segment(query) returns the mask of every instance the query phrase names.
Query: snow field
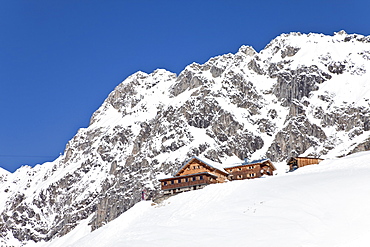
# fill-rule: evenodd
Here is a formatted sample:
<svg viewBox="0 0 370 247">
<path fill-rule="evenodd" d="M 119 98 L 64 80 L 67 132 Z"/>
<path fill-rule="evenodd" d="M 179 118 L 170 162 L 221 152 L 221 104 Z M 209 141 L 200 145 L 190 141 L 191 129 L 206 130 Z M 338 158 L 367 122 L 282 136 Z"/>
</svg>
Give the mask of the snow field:
<svg viewBox="0 0 370 247">
<path fill-rule="evenodd" d="M 317 165 L 313 165 L 301 168 L 294 172 L 281 174 L 277 176 L 250 180 L 236 181 L 208 186 L 204 189 L 180 194 L 172 197 L 156 206 L 147 201 L 140 202 L 116 219 L 99 229 L 86 235 L 86 231 L 75 229 L 69 234 L 53 242 L 35 246 L 128 246 L 132 247 L 151 246 L 201 246 L 205 245 L 216 246 L 274 246 L 279 247 L 316 246 L 369 246 L 370 242 L 367 237 L 370 230 L 370 158 L 370 152 L 362 152 L 342 159 L 326 160 Z M 81 239 L 76 240 L 79 234 Z"/>
<path fill-rule="evenodd" d="M 343 159 L 326 161 L 317 166 L 311 166 L 286 175 L 284 167 L 277 164 L 279 177 L 267 178 L 209 186 L 203 190 L 178 195 L 155 207 L 146 202 L 140 203 L 114 221 L 88 235 L 89 221 L 85 220 L 69 234 L 50 243 L 41 243 L 37 246 L 184 246 L 192 245 L 235 246 L 366 246 L 365 237 L 369 229 L 368 191 L 369 154 L 364 153 L 360 156 L 353 156 Z M 270 46 L 255 56 L 248 56 L 241 52 L 210 58 L 209 65 L 226 71 L 215 79 L 210 71 L 202 71 L 199 64 L 191 64 L 183 71 L 190 71 L 205 82 L 201 85 L 217 94 L 223 87 L 223 83 L 238 73 L 244 80 L 252 83 L 258 94 L 262 96 L 260 114 L 252 115 L 244 108 L 236 107 L 231 99 L 238 90 L 223 90 L 224 97 L 215 98 L 221 108 L 232 115 L 235 120 L 243 125 L 243 129 L 263 138 L 264 146 L 252 154 L 250 160 L 263 158 L 275 137 L 289 122 L 285 121 L 289 113 L 289 108 L 283 107 L 272 93 L 268 93 L 276 83 L 276 79 L 260 75 L 248 67 L 249 63 L 253 58 L 266 72 L 271 63 L 281 63 L 287 72 L 301 67 L 314 65 L 329 74 L 327 67 L 333 63 L 346 65 L 345 71 L 339 75 L 331 73 L 332 78 L 318 85 L 318 89 L 299 102 L 307 113 L 307 117 L 312 124 L 322 125 L 322 120 L 314 114 L 320 107 L 325 114 L 345 112 L 345 108 L 356 107 L 369 108 L 369 82 L 365 72 L 370 70 L 369 43 L 354 42 L 340 42 L 348 36 L 338 33 L 334 37 L 317 34 L 301 35 L 282 35 L 272 41 Z M 154 118 L 158 111 L 164 110 L 169 106 L 180 108 L 200 87 L 190 87 L 175 97 L 170 92 L 177 82 L 176 74 L 160 69 L 150 74 L 138 72 L 126 79 L 118 88 L 131 84 L 134 92 L 130 99 L 124 100 L 123 111 L 115 109 L 107 100 L 96 113 L 94 122 L 88 129 L 81 129 L 76 137 L 82 144 L 89 138 L 84 134 L 95 130 L 102 132 L 101 136 L 112 136 L 116 134 L 115 128 L 129 129 L 136 137 L 142 129 L 141 124 Z M 0 209 L 8 211 L 11 217 L 10 203 L 18 193 L 25 193 L 27 205 L 32 205 L 33 199 L 40 197 L 40 192 L 46 192 L 50 185 L 73 173 L 87 160 L 104 165 L 95 167 L 75 185 L 71 195 L 75 201 L 81 201 L 100 191 L 104 180 L 113 178 L 109 173 L 110 165 L 97 156 L 78 151 L 79 141 L 72 142 L 76 158 L 68 163 L 61 162 L 68 154 L 64 154 L 55 161 L 34 168 L 24 167 L 12 174 L 0 170 L 0 191 L 4 191 L 0 197 Z M 319 152 L 328 144 L 331 148 L 325 157 L 334 157 L 346 154 L 356 145 L 368 139 L 368 131 L 363 131 L 357 126 L 359 133 L 340 131 L 335 124 L 322 128 L 330 142 L 306 150 L 301 156 Z M 184 138 L 185 145 L 173 152 L 164 152 L 154 157 L 160 164 L 166 162 L 177 163 L 185 158 L 189 149 L 207 142 L 211 149 L 217 147 L 216 142 L 206 134 L 206 130 L 189 126 L 182 129 L 183 133 L 195 138 Z M 258 129 L 256 121 L 270 118 L 268 114 L 272 108 L 278 115 L 270 122 L 275 129 L 271 137 Z M 56 205 L 43 214 L 39 208 L 33 207 L 47 225 L 51 226 L 58 213 L 59 196 Z M 123 166 L 125 158 L 118 146 L 112 146 L 111 154 L 115 157 L 119 167 Z M 161 136 L 156 136 L 152 146 L 159 150 L 162 145 L 169 145 L 173 142 L 179 142 L 178 138 L 170 138 L 163 144 Z M 289 47 L 300 48 L 295 55 L 282 58 L 281 51 Z M 106 143 L 98 137 L 91 147 L 95 150 Z M 154 188 L 149 173 L 143 177 L 148 188 Z M 162 171 L 157 178 L 170 175 Z M 222 164 L 229 164 L 225 158 L 221 158 Z M 304 101 L 310 102 L 310 106 L 304 106 Z M 132 145 L 125 150 L 132 151 Z M 280 50 L 275 51 L 276 44 Z M 303 70 L 302 75 L 308 73 Z"/>
</svg>

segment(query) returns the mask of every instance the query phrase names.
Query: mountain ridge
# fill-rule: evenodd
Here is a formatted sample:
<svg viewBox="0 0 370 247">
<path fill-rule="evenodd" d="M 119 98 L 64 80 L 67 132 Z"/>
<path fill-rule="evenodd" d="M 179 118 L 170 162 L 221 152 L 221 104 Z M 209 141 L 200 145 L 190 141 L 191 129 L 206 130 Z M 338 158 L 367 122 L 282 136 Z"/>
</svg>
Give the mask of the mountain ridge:
<svg viewBox="0 0 370 247">
<path fill-rule="evenodd" d="M 310 246 L 347 246 L 351 244 L 358 246 L 368 246 L 367 232 L 370 228 L 368 207 L 363 206 L 368 204 L 369 182 L 369 158 L 370 152 L 362 152 L 342 158 L 328 159 L 317 165 L 306 166 L 291 173 L 284 173 L 276 176 L 250 180 L 242 180 L 219 184 L 210 185 L 203 189 L 179 194 L 161 202 L 142 201 L 106 225 L 91 233 L 86 232 L 87 222 L 83 223 L 69 234 L 50 243 L 35 245 L 35 247 L 57 246 L 91 246 L 99 242 L 99 246 L 183 246 L 208 244 L 214 246 L 244 246 L 247 241 L 255 246 L 298 246 L 303 244 Z"/>
<path fill-rule="evenodd" d="M 327 157 L 341 156 L 370 149 L 370 91 L 367 74 L 370 70 L 370 37 L 354 34 L 349 35 L 341 31 L 332 36 L 317 34 L 303 34 L 297 33 L 283 34 L 274 39 L 259 53 L 249 46 L 243 46 L 234 54 L 226 54 L 211 58 L 203 64 L 191 63 L 178 75 L 163 69 L 158 69 L 149 74 L 139 71 L 130 76 L 117 86 L 92 116 L 89 127 L 79 130 L 66 146 L 65 152 L 57 160 L 33 168 L 23 167 L 12 174 L 0 174 L 0 195 L 3 202 L 0 206 L 0 225 L 5 230 L 1 235 L 2 241 L 16 237 L 20 242 L 50 240 L 68 233 L 81 221 L 91 217 L 90 226 L 94 230 L 114 219 L 141 200 L 141 191 L 145 188 L 150 199 L 160 194 L 158 177 L 171 174 L 190 157 L 196 155 L 221 163 L 231 159 L 251 159 L 268 158 L 275 162 L 281 162 L 291 156 L 304 155 Z"/>
</svg>

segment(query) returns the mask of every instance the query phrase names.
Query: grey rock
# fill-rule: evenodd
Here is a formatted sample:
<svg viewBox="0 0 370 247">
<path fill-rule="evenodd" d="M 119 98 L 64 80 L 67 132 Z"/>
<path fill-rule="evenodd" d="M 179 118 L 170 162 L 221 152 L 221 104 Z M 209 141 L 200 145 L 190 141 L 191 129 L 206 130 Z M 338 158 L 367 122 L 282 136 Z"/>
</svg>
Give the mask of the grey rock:
<svg viewBox="0 0 370 247">
<path fill-rule="evenodd" d="M 137 72 L 118 85 L 91 118 L 89 127 L 81 130 L 67 144 L 63 155 L 53 162 L 36 168 L 24 167 L 19 172 L 25 181 L 11 174 L 0 174 L 1 193 L 7 199 L 0 214 L 0 245 L 4 245 L 11 234 L 21 242 L 30 241 L 48 241 L 66 234 L 72 230 L 83 220 L 90 218 L 89 226 L 94 230 L 116 218 L 138 202 L 144 191 L 146 199 L 156 199 L 161 193 L 157 175 L 164 173 L 170 176 L 193 155 L 206 157 L 214 161 L 221 162 L 230 156 L 235 156 L 241 159 L 254 157 L 256 153 L 275 162 L 285 160 L 289 157 L 304 154 L 325 155 L 346 141 L 361 137 L 364 141 L 345 148 L 342 155 L 370 149 L 370 106 L 360 106 L 352 102 L 343 102 L 339 107 L 332 92 L 320 89 L 335 77 L 356 75 L 361 76 L 369 73 L 359 65 L 352 64 L 350 59 L 340 62 L 333 60 L 331 54 L 318 54 L 318 64 L 304 64 L 294 67 L 294 61 L 303 47 L 296 47 L 289 43 L 290 36 L 310 38 L 298 33 L 291 33 L 277 37 L 258 54 L 252 47 L 242 46 L 236 54 L 227 54 L 212 58 L 203 65 L 194 63 L 185 68 L 178 76 L 165 70 L 157 70 L 150 74 Z M 370 42 L 369 37 L 348 35 L 342 32 L 333 37 L 333 42 Z M 369 61 L 370 50 L 354 54 L 365 63 Z M 161 101 L 162 96 L 170 98 L 170 103 Z M 336 130 L 334 134 L 326 132 L 328 128 Z M 259 83 L 272 83 L 269 88 Z M 148 95 L 154 100 L 147 102 Z M 311 102 L 320 102 L 316 106 Z"/>
</svg>

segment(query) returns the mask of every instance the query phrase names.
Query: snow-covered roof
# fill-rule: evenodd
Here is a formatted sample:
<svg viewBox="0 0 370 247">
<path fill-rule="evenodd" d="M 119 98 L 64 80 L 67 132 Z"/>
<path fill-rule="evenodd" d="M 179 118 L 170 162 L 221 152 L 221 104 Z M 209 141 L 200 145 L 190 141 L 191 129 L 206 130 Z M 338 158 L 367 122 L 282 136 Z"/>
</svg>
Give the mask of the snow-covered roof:
<svg viewBox="0 0 370 247">
<path fill-rule="evenodd" d="M 223 165 L 221 163 L 215 162 L 211 160 L 206 158 L 201 158 L 203 159 L 196 158 L 199 160 L 208 165 L 225 173 L 229 173 L 226 171 L 225 172 Z"/>
<path fill-rule="evenodd" d="M 247 161 L 247 160 L 243 162 L 234 164 L 232 166 L 226 167 L 224 168 L 226 169 L 236 167 L 250 165 L 258 164 L 266 162 L 270 163 L 274 169 L 276 169 L 272 163 L 269 159 L 258 159 L 260 160 Z"/>
<path fill-rule="evenodd" d="M 200 158 L 196 156 L 194 156 L 191 158 L 179 169 L 178 170 L 175 174 L 175 175 L 177 174 L 184 168 L 193 160 L 196 159 L 201 162 L 209 166 L 222 172 L 226 174 L 228 174 L 229 173 L 225 171 L 222 165 L 222 164 L 213 161 L 206 158 Z"/>
<path fill-rule="evenodd" d="M 312 157 L 293 157 L 291 158 L 300 159 L 315 159 L 324 160 L 322 158 Z"/>
<path fill-rule="evenodd" d="M 269 159 L 258 159 L 260 160 L 256 160 L 249 162 L 244 163 L 247 165 L 257 164 L 258 163 L 262 163 L 266 161 L 269 161 Z"/>
<path fill-rule="evenodd" d="M 309 157 L 290 157 L 287 161 L 287 165 L 295 160 L 308 159 L 313 160 L 311 159 L 321 160 L 319 161 L 325 160 L 321 158 Z"/>
</svg>

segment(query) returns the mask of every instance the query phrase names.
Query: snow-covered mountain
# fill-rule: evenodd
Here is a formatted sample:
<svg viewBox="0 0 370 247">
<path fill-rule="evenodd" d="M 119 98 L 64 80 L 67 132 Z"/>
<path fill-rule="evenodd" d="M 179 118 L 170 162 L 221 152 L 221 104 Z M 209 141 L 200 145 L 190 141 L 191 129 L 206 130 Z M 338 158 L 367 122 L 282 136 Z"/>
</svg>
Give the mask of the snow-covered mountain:
<svg viewBox="0 0 370 247">
<path fill-rule="evenodd" d="M 309 246 L 322 247 L 334 246 L 343 247 L 351 246 L 362 247 L 369 246 L 368 234 L 370 230 L 370 196 L 370 151 L 350 155 L 344 158 L 326 160 L 317 165 L 303 167 L 292 173 L 252 180 L 235 181 L 224 184 L 211 185 L 202 190 L 183 193 L 157 204 L 145 201 L 139 203 L 113 221 L 92 233 L 88 233 L 89 226 L 84 222 L 70 233 L 49 243 L 41 243 L 31 247 L 84 247 L 97 246 L 101 247 L 120 246 L 140 247 L 197 246 L 208 245 L 218 247 L 226 246 L 283 247 Z"/>
<path fill-rule="evenodd" d="M 195 155 L 226 164 L 231 160 L 268 158 L 275 162 L 282 162 L 290 156 L 309 155 L 331 158 L 370 149 L 370 37 L 354 34 L 349 35 L 342 31 L 333 35 L 289 33 L 281 35 L 273 40 L 258 54 L 252 47 L 242 46 L 237 53 L 213 57 L 203 65 L 194 63 L 186 67 L 179 75 L 160 69 L 150 74 L 137 72 L 118 85 L 92 117 L 88 128 L 80 129 L 76 135 L 66 146 L 65 152 L 55 161 L 34 167 L 22 167 L 14 173 L 0 172 L 0 212 L 1 244 L 15 239 L 20 242 L 48 240 L 65 235 L 85 220 L 89 220 L 89 226 L 94 230 L 114 219 L 140 201 L 141 191 L 146 190 L 149 199 L 159 194 L 158 178 L 171 175 L 190 157 Z"/>
</svg>

